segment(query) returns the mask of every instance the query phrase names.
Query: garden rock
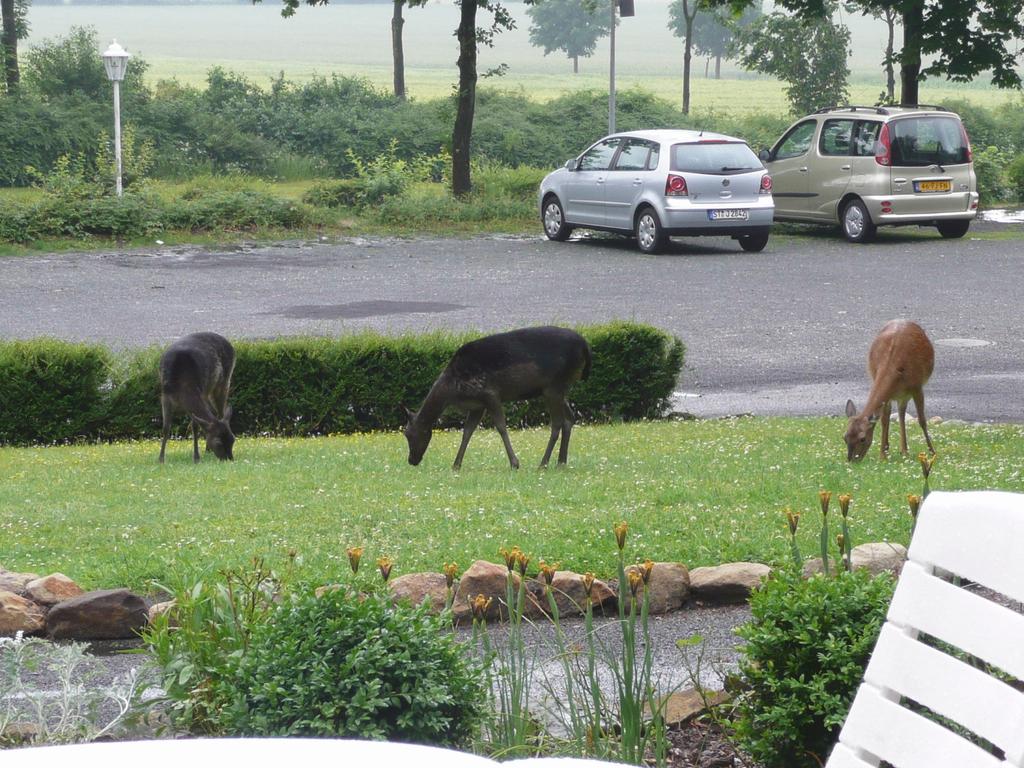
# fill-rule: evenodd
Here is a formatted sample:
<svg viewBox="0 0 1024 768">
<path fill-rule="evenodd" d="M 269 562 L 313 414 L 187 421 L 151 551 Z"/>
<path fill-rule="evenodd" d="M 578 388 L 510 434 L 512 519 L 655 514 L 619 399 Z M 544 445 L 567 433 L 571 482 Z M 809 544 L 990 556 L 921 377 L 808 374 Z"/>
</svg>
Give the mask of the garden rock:
<svg viewBox="0 0 1024 768">
<path fill-rule="evenodd" d="M 758 588 L 771 572 L 771 567 L 759 563 L 737 562 L 710 567 L 699 567 L 690 571 L 690 582 L 691 594 L 697 602 L 718 604 L 746 602 L 753 590 Z"/>
<path fill-rule="evenodd" d="M 139 629 L 145 626 L 148 620 L 148 609 L 144 599 L 124 589 L 94 591 L 63 601 L 52 608 L 46 618 L 46 631 L 55 639 L 118 639 L 134 637 Z"/>
<path fill-rule="evenodd" d="M 19 595 L 24 596 L 25 586 L 30 582 L 39 578 L 38 574 L 32 573 L 23 573 L 0 570 L 0 590 L 12 592 Z"/>
<path fill-rule="evenodd" d="M 682 725 L 711 708 L 726 702 L 731 698 L 727 692 L 706 690 L 702 693 L 693 688 L 687 690 L 674 692 L 657 703 L 662 709 L 665 725 L 669 728 Z"/>
<path fill-rule="evenodd" d="M 7 637 L 16 635 L 19 631 L 28 634 L 36 634 L 42 632 L 46 625 L 45 613 L 41 607 L 32 601 L 6 590 L 0 590 L 0 636 Z"/>
<path fill-rule="evenodd" d="M 898 543 L 880 542 L 862 544 L 854 547 L 851 552 L 851 564 L 854 569 L 867 569 L 873 576 L 885 572 L 895 573 L 899 571 L 906 558 L 907 552 L 906 547 Z M 821 558 L 814 558 L 804 563 L 803 574 L 806 577 L 822 572 L 822 563 Z M 834 569 L 839 562 L 834 558 L 830 558 L 830 569 Z"/>
<path fill-rule="evenodd" d="M 61 573 L 55 573 L 48 576 L 32 580 L 25 585 L 25 595 L 37 603 L 46 606 L 51 606 L 64 600 L 82 595 L 84 591 L 72 580 Z"/>
<path fill-rule="evenodd" d="M 445 608 L 448 597 L 447 581 L 445 575 L 437 572 L 426 572 L 404 575 L 389 582 L 388 585 L 396 602 L 403 601 L 417 606 L 427 602 L 433 612 L 439 613 Z"/>
<path fill-rule="evenodd" d="M 560 617 L 578 616 L 583 614 L 586 602 L 586 590 L 582 575 L 571 571 L 556 571 L 552 579 L 551 588 Z M 617 596 L 614 590 L 605 582 L 595 579 L 592 585 L 591 596 L 595 614 L 603 613 L 605 609 L 614 611 L 617 607 Z M 550 613 L 550 607 L 544 591 L 544 584 L 542 580 L 534 579 L 528 583 L 528 588 L 546 616 Z"/>
<path fill-rule="evenodd" d="M 509 618 L 506 606 L 506 580 L 510 573 L 505 566 L 477 560 L 465 572 L 461 577 L 453 606 L 453 610 L 456 621 L 463 622 L 472 620 L 471 601 L 480 595 L 491 599 L 491 603 L 485 614 L 487 621 Z M 524 615 L 531 617 L 538 617 L 544 614 L 535 596 L 527 590 L 525 600 Z M 520 580 L 519 574 L 513 571 L 511 575 L 514 590 L 518 591 Z"/>
<path fill-rule="evenodd" d="M 680 609 L 690 593 L 690 573 L 686 566 L 680 563 L 660 562 L 654 564 L 647 587 L 648 599 L 648 609 L 650 614 L 661 614 Z M 632 565 L 625 568 L 627 575 L 631 572 L 641 572 L 641 566 Z M 620 590 L 626 599 L 629 595 L 628 578 L 626 585 L 620 585 Z"/>
</svg>

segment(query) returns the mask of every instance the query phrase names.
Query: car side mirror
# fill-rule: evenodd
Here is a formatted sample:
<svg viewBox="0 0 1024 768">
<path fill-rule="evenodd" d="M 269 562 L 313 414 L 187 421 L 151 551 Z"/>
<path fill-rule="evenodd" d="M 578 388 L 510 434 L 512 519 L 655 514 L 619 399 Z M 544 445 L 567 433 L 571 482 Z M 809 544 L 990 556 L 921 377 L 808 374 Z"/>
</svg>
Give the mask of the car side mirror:
<svg viewBox="0 0 1024 768">
<path fill-rule="evenodd" d="M 770 161 L 772 158 L 770 150 L 766 149 L 761 149 L 758 155 L 758 159 L 764 162 Z"/>
<path fill-rule="evenodd" d="M 565 168 L 569 171 L 573 171 L 577 170 L 578 160 L 575 158 L 568 160 L 565 164 Z"/>
</svg>

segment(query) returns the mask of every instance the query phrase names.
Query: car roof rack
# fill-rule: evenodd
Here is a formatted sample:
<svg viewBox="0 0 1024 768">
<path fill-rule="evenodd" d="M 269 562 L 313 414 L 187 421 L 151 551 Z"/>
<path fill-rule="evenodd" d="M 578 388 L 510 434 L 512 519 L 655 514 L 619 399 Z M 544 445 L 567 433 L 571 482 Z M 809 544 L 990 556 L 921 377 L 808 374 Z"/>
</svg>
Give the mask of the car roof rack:
<svg viewBox="0 0 1024 768">
<path fill-rule="evenodd" d="M 938 105 L 918 104 L 915 105 L 903 104 L 893 105 L 906 109 L 927 109 L 944 112 L 949 112 L 950 110 L 943 106 Z"/>
<path fill-rule="evenodd" d="M 889 113 L 885 107 L 879 106 L 849 105 L 834 105 L 836 106 L 825 107 L 818 110 L 813 114 L 823 114 L 834 111 L 850 111 L 855 112 L 859 110 L 872 112 L 876 114 L 884 115 Z"/>
</svg>

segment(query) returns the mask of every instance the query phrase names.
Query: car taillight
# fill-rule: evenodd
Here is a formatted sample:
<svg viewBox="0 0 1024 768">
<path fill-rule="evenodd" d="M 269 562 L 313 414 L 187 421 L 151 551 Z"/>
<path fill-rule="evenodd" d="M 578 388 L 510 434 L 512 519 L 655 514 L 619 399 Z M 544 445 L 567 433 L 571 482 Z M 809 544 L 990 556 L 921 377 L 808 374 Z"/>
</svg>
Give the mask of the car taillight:
<svg viewBox="0 0 1024 768">
<path fill-rule="evenodd" d="M 770 175 L 766 174 L 762 176 L 760 186 L 759 193 L 767 195 L 772 193 L 773 183 Z"/>
<path fill-rule="evenodd" d="M 666 196 L 687 196 L 688 192 L 687 185 L 684 177 L 671 174 L 667 178 L 665 192 Z"/>
<path fill-rule="evenodd" d="M 876 145 L 875 160 L 877 164 L 884 166 L 891 166 L 891 143 L 889 126 L 886 122 L 882 127 L 877 140 Z"/>
<path fill-rule="evenodd" d="M 973 156 L 969 138 L 964 126 L 961 122 L 960 128 L 963 141 L 966 148 L 966 162 L 972 162 Z"/>
</svg>

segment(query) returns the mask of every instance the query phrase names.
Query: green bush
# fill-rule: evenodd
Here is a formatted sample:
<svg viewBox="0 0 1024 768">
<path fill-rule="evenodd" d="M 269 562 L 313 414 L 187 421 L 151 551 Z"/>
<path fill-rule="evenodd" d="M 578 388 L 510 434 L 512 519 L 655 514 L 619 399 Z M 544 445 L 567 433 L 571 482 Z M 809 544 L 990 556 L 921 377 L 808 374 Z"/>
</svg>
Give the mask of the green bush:
<svg viewBox="0 0 1024 768">
<path fill-rule="evenodd" d="M 457 348 L 475 336 L 438 333 L 389 337 L 367 332 L 338 338 L 301 338 L 236 342 L 237 360 L 232 384 L 233 428 L 237 434 L 309 435 L 397 428 L 404 422 L 403 404 L 416 408 Z M 128 439 L 158 435 L 161 427 L 157 366 L 161 349 L 151 348 L 115 356 L 103 348 L 44 341 L 0 343 L 0 444 L 46 443 L 76 439 Z M 679 339 L 648 325 L 619 321 L 579 329 L 591 344 L 593 363 L 589 380 L 575 384 L 569 395 L 582 421 L 653 418 L 665 412 L 683 363 L 684 347 Z M 507 405 L 508 423 L 525 426 L 546 424 L 549 419 L 540 399 Z M 461 415 L 451 411 L 442 422 L 446 427 L 461 423 Z"/>
<path fill-rule="evenodd" d="M 1013 193 L 1018 201 L 1024 201 L 1024 153 L 1020 153 L 1012 160 L 1007 169 L 1007 174 L 1011 187 Z"/>
<path fill-rule="evenodd" d="M 109 386 L 110 353 L 101 346 L 69 343 L 53 339 L 38 339 L 30 341 L 0 342 L 0 444 L 51 443 L 68 441 L 94 434 L 96 420 L 102 415 L 105 391 Z"/>
<path fill-rule="evenodd" d="M 979 151 L 975 151 L 973 157 L 974 169 L 977 179 L 977 187 L 982 207 L 1006 201 L 1013 195 L 1010 188 L 1010 180 L 1007 173 L 1011 158 L 1008 153 L 994 146 L 989 146 Z"/>
<path fill-rule="evenodd" d="M 864 570 L 842 571 L 832 577 L 816 576 L 806 580 L 796 571 L 778 572 L 751 596 L 752 621 L 737 631 L 744 642 L 739 665 L 744 691 L 737 703 L 736 734 L 742 747 L 765 768 L 817 768 L 827 759 L 848 711 L 882 625 L 893 591 L 893 581 L 888 575 L 873 577 Z"/>
<path fill-rule="evenodd" d="M 313 185 L 303 196 L 302 201 L 309 205 L 328 208 L 336 208 L 340 207 L 355 208 L 361 203 L 362 191 L 362 183 L 357 179 L 342 179 L 338 180 L 324 181 Z"/>
<path fill-rule="evenodd" d="M 224 719 L 227 734 L 266 736 L 333 736 L 400 741 L 445 746 L 467 745 L 486 704 L 483 671 L 456 641 L 445 617 L 432 615 L 426 605 L 415 608 L 393 604 L 387 596 L 357 596 L 339 588 L 318 598 L 307 595 L 281 605 L 268 622 L 258 625 L 229 682 L 234 690 L 234 701 Z"/>
</svg>

